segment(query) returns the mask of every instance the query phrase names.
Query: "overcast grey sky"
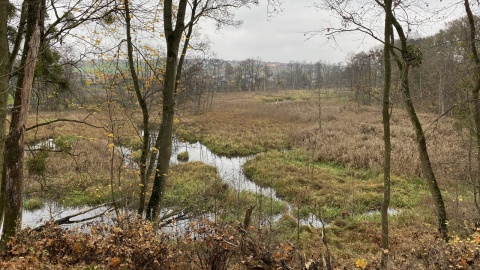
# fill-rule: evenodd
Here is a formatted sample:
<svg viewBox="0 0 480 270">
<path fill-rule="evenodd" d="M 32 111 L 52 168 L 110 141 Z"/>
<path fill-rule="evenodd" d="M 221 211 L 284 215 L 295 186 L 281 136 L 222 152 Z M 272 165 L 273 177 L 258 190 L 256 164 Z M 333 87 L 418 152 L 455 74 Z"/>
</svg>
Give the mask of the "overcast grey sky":
<svg viewBox="0 0 480 270">
<path fill-rule="evenodd" d="M 218 58 L 229 60 L 241 60 L 258 57 L 265 61 L 277 61 L 281 62 L 300 61 L 315 62 L 321 60 L 332 63 L 343 62 L 350 53 L 355 53 L 369 49 L 380 44 L 369 37 L 351 33 L 337 37 L 336 43 L 326 38 L 324 34 L 319 34 L 309 40 L 304 34 L 307 31 L 317 30 L 334 21 L 327 12 L 316 10 L 312 5 L 315 0 L 284 0 L 283 7 L 283 13 L 268 19 L 266 1 L 260 1 L 260 5 L 238 10 L 236 18 L 243 20 L 243 25 L 239 28 L 229 27 L 215 33 L 213 23 L 202 24 L 202 32 L 206 34 L 212 42 L 211 48 Z M 438 22 L 427 25 L 422 29 L 417 30 L 420 35 L 432 34 L 439 29 L 444 26 L 444 22 Z M 383 24 L 382 18 L 378 18 L 374 23 Z"/>
</svg>

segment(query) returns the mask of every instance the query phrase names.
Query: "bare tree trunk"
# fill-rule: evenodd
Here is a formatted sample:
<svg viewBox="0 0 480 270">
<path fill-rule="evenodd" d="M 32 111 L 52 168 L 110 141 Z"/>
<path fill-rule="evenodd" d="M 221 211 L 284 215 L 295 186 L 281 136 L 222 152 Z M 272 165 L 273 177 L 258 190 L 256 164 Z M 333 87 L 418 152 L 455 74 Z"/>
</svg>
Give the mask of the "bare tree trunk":
<svg viewBox="0 0 480 270">
<path fill-rule="evenodd" d="M 425 135 L 421 124 L 416 113 L 410 92 L 409 83 L 409 68 L 415 64 L 420 64 L 421 61 L 413 50 L 407 46 L 407 40 L 402 27 L 390 10 L 392 21 L 397 33 L 398 33 L 401 44 L 402 59 L 397 56 L 393 49 L 390 51 L 395 55 L 397 64 L 401 73 L 401 87 L 404 97 L 404 102 L 406 107 L 407 113 L 414 128 L 423 174 L 426 179 L 436 210 L 438 225 L 438 229 L 442 238 L 448 242 L 447 214 L 441 192 L 438 185 L 430 160 L 427 147 Z"/>
<path fill-rule="evenodd" d="M 390 202 L 390 189 L 391 185 L 390 181 L 391 159 L 391 147 L 390 124 L 390 99 L 391 77 L 392 72 L 391 67 L 391 59 L 390 55 L 392 32 L 392 17 L 391 13 L 392 5 L 392 0 L 386 0 L 384 8 L 385 10 L 384 51 L 384 86 L 382 114 L 384 133 L 384 165 L 383 169 L 384 175 L 384 194 L 381 212 L 382 234 L 382 258 L 381 262 L 382 268 L 386 269 L 388 260 L 389 238 L 388 209 Z"/>
<path fill-rule="evenodd" d="M 478 53 L 478 49 L 476 45 L 476 30 L 474 16 L 470 8 L 469 0 L 464 0 L 464 4 L 468 19 L 469 22 L 470 32 L 469 40 L 472 53 L 473 60 L 475 64 L 475 84 L 472 90 L 472 111 L 474 118 L 474 126 L 476 142 L 477 154 L 477 162 L 478 170 L 480 170 L 480 99 L 479 101 L 480 95 L 479 96 L 480 88 L 480 57 Z M 473 184 L 474 188 L 474 194 L 475 200 L 480 190 L 480 173 L 478 173 L 476 183 Z M 480 210 L 477 206 L 478 215 L 480 215 Z"/>
<path fill-rule="evenodd" d="M 5 196 L 6 195 L 5 188 L 6 186 L 5 177 L 3 177 L 4 169 L 4 158 L 6 126 L 7 109 L 8 91 L 10 71 L 9 66 L 9 57 L 8 53 L 4 53 L 4 55 L 0 57 L 0 182 L 0 225 L 3 221 Z M 8 11 L 6 7 L 10 4 L 8 0 L 0 0 L 0 10 L 0 52 L 9 52 L 9 48 L 7 31 Z"/>
<path fill-rule="evenodd" d="M 6 140 L 5 165 L 5 195 L 3 229 L 0 248 L 4 248 L 7 241 L 21 228 L 22 212 L 23 174 L 24 136 L 34 76 L 35 69 L 40 43 L 41 33 L 43 25 L 45 4 L 43 0 L 27 0 L 27 25 L 25 42 L 20 68 L 18 72 L 18 80 L 15 95 L 9 132 Z"/>
<path fill-rule="evenodd" d="M 181 40 L 184 29 L 184 22 L 187 4 L 187 0 L 180 0 L 177 10 L 175 28 L 173 28 L 173 9 L 172 0 L 164 0 L 164 28 L 167 47 L 167 57 L 166 68 L 164 77 L 163 100 L 162 120 L 158 137 L 159 143 L 159 151 L 151 196 L 147 206 L 146 219 L 153 220 L 158 217 L 161 203 L 163 199 L 169 171 L 169 164 L 172 148 L 173 123 L 175 108 L 175 98 L 176 76 L 178 65 L 178 54 Z"/>
<path fill-rule="evenodd" d="M 125 17 L 126 27 L 127 45 L 128 61 L 130 72 L 132 79 L 135 93 L 142 112 L 143 133 L 141 153 L 139 164 L 140 170 L 140 188 L 139 207 L 137 213 L 142 216 L 145 208 L 146 194 L 148 182 L 147 172 L 147 161 L 150 145 L 150 137 L 149 114 L 147 102 L 140 89 L 137 73 L 135 67 L 133 56 L 133 47 L 131 33 L 131 19 L 129 2 L 125 0 Z"/>
</svg>

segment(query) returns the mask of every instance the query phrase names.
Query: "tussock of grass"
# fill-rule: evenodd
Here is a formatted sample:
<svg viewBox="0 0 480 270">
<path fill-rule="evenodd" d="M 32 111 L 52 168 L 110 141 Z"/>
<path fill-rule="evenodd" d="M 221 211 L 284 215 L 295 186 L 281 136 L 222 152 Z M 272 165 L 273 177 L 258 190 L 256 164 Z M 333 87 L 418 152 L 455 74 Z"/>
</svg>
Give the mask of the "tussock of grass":
<svg viewBox="0 0 480 270">
<path fill-rule="evenodd" d="M 270 222 L 274 216 L 284 213 L 288 209 L 284 202 L 272 200 L 267 196 L 248 191 L 237 191 L 231 190 L 228 194 L 227 200 L 225 203 L 223 211 L 225 221 L 241 221 L 244 217 L 246 208 L 250 206 L 255 205 L 252 216 L 253 223 L 259 222 L 255 225 L 261 225 L 259 223 Z"/>
<path fill-rule="evenodd" d="M 177 160 L 182 161 L 188 161 L 189 157 L 189 155 L 187 151 L 183 151 L 185 152 L 178 153 L 177 158 Z"/>
<path fill-rule="evenodd" d="M 31 197 L 33 198 L 28 198 L 24 200 L 23 205 L 24 209 L 28 210 L 32 210 L 39 209 L 44 205 L 44 200 L 40 198 L 36 197 Z"/>
</svg>

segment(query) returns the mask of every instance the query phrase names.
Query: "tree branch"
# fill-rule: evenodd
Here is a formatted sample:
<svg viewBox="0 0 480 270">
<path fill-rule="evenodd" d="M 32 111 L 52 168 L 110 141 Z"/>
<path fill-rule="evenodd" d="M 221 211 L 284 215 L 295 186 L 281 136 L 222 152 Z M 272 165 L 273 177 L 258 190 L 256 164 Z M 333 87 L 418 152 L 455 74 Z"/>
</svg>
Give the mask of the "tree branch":
<svg viewBox="0 0 480 270">
<path fill-rule="evenodd" d="M 105 128 L 102 126 L 96 126 L 92 124 L 86 123 L 83 119 L 83 121 L 71 119 L 58 119 L 50 121 L 43 123 L 42 123 L 26 128 L 26 132 L 27 131 L 38 128 L 39 127 L 51 124 L 58 122 L 70 122 L 82 124 L 88 125 L 88 126 L 96 128 Z"/>
</svg>

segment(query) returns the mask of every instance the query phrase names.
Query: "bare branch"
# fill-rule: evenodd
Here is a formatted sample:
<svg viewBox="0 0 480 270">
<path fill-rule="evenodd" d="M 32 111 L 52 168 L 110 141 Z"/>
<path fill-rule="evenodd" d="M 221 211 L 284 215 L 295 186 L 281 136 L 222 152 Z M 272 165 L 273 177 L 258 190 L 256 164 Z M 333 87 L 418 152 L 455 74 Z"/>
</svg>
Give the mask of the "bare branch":
<svg viewBox="0 0 480 270">
<path fill-rule="evenodd" d="M 42 126 L 49 125 L 58 122 L 71 122 L 75 123 L 84 124 L 88 126 L 101 129 L 105 129 L 105 127 L 101 126 L 97 126 L 88 123 L 83 120 L 83 121 L 71 119 L 56 119 L 54 120 L 42 123 L 26 128 L 26 132 L 27 131 L 38 128 Z"/>
</svg>

